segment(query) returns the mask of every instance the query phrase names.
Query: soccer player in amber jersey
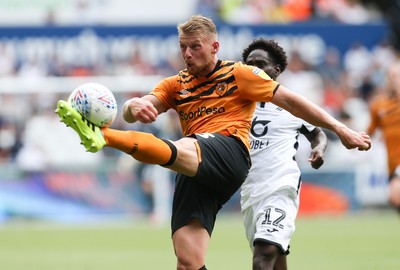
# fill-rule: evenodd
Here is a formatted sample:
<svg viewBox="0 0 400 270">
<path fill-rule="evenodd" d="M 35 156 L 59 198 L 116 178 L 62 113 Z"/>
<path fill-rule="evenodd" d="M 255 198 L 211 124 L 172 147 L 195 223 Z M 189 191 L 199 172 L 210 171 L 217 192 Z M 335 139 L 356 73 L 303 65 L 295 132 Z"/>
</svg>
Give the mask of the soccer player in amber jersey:
<svg viewBox="0 0 400 270">
<path fill-rule="evenodd" d="M 389 182 L 389 203 L 400 211 L 400 62 L 397 62 L 389 67 L 386 72 L 387 82 L 387 87 L 385 95 L 382 95 L 371 101 L 370 108 L 370 123 L 366 133 L 373 135 L 377 129 L 381 129 L 386 146 L 388 166 Z"/>
<path fill-rule="evenodd" d="M 241 188 L 241 206 L 247 238 L 253 253 L 253 270 L 287 270 L 286 256 L 289 252 L 289 245 L 291 237 L 295 229 L 295 219 L 297 215 L 299 205 L 300 179 L 301 173 L 295 158 L 299 143 L 298 139 L 300 132 L 310 141 L 312 150 L 309 160 L 313 168 L 318 169 L 324 162 L 323 157 L 327 144 L 327 137 L 320 127 L 316 127 L 293 115 L 273 103 L 258 102 L 253 116 L 250 134 L 250 153 L 252 161 L 252 165 L 247 178 Z M 274 80 L 287 68 L 287 57 L 285 51 L 273 40 L 256 39 L 243 51 L 242 59 L 245 64 L 256 66 L 264 71 Z"/>
<path fill-rule="evenodd" d="M 141 162 L 161 165 L 177 172 L 171 222 L 173 247 L 177 258 L 177 269 L 206 269 L 205 262 L 206 254 L 218 211 L 239 188 L 246 177 L 251 164 L 249 153 L 249 133 L 252 115 L 257 101 L 272 102 L 313 124 L 330 129 L 338 135 L 346 148 L 357 148 L 361 150 L 369 150 L 371 142 L 369 136 L 361 132 L 355 132 L 329 115 L 319 107 L 275 82 L 260 69 L 236 62 L 220 60 L 217 56 L 220 46 L 216 27 L 212 20 L 200 15 L 195 15 L 185 22 L 178 25 L 178 35 L 180 50 L 186 69 L 171 77 L 164 79 L 147 95 L 126 101 L 123 107 L 123 118 L 130 123 L 137 121 L 148 123 L 154 122 L 159 114 L 171 109 L 178 111 L 184 137 L 176 142 L 158 138 L 151 134 L 133 131 L 124 131 L 94 126 L 81 117 L 65 100 L 58 101 L 56 110 L 61 120 L 76 131 L 86 149 L 91 152 L 97 152 L 105 146 L 114 148 L 124 152 Z"/>
</svg>

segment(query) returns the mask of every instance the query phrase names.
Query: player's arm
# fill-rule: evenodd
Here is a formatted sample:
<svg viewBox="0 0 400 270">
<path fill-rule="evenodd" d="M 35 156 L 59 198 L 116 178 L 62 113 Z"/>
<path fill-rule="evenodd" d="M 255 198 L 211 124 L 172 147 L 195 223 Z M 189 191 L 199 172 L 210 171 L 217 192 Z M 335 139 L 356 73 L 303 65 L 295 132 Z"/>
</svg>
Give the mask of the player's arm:
<svg viewBox="0 0 400 270">
<path fill-rule="evenodd" d="M 323 157 L 326 149 L 328 141 L 327 137 L 325 133 L 321 128 L 317 127 L 312 130 L 312 131 L 307 133 L 303 133 L 303 135 L 307 138 L 310 143 L 312 149 L 311 151 L 310 158 L 308 159 L 313 169 L 318 169 L 323 165 L 324 161 Z"/>
<path fill-rule="evenodd" d="M 153 95 L 146 95 L 142 97 L 137 97 L 127 100 L 124 104 L 122 112 L 122 115 L 125 121 L 129 123 L 133 123 L 134 122 L 139 121 L 143 123 L 150 123 L 154 122 L 159 114 L 166 111 L 166 107 L 158 98 Z"/>
<path fill-rule="evenodd" d="M 279 106 L 288 111 L 295 116 L 303 119 L 311 124 L 334 131 L 339 137 L 342 143 L 347 149 L 358 148 L 358 150 L 369 150 L 371 146 L 371 138 L 364 132 L 356 132 L 350 129 L 345 125 L 334 118 L 320 107 L 309 101 L 302 96 L 297 94 L 281 85 L 277 90 L 272 99 L 271 102 Z"/>
</svg>

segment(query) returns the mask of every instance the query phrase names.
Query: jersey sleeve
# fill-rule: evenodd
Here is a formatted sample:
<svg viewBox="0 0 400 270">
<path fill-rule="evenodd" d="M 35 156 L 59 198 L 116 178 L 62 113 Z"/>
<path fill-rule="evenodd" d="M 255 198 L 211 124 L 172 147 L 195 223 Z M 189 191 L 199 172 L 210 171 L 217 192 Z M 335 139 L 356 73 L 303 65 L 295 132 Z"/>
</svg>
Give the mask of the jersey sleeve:
<svg viewBox="0 0 400 270">
<path fill-rule="evenodd" d="M 174 93 L 174 91 L 177 91 L 176 88 L 175 84 L 176 80 L 176 76 L 172 76 L 164 79 L 159 82 L 156 86 L 149 94 L 153 95 L 159 99 L 163 104 L 165 106 L 169 109 L 171 108 L 175 108 L 175 104 L 173 99 Z"/>
<path fill-rule="evenodd" d="M 316 127 L 317 126 L 312 125 L 307 122 L 303 122 L 301 127 L 299 131 L 301 132 L 299 133 L 306 135 L 306 134 L 310 134 Z"/>
<path fill-rule="evenodd" d="M 235 67 L 234 74 L 237 81 L 238 86 L 241 96 L 246 99 L 254 101 L 263 102 L 270 102 L 275 92 L 279 88 L 279 83 L 273 80 L 262 70 L 256 67 L 252 66 L 245 65 L 240 62 L 238 62 Z"/>
</svg>

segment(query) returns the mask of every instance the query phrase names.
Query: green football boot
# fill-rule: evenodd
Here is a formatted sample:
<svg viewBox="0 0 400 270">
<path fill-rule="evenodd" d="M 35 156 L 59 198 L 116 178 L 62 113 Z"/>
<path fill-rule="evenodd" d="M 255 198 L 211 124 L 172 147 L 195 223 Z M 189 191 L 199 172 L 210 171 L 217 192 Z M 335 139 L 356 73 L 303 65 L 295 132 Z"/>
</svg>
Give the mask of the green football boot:
<svg viewBox="0 0 400 270">
<path fill-rule="evenodd" d="M 59 116 L 61 121 L 65 123 L 69 127 L 70 127 L 77 132 L 81 140 L 81 144 L 85 147 L 87 151 L 94 153 L 102 149 L 106 144 L 106 142 L 101 131 L 99 127 L 93 124 L 87 120 L 76 110 L 66 101 L 60 99 L 57 104 L 57 108 L 55 111 Z"/>
</svg>

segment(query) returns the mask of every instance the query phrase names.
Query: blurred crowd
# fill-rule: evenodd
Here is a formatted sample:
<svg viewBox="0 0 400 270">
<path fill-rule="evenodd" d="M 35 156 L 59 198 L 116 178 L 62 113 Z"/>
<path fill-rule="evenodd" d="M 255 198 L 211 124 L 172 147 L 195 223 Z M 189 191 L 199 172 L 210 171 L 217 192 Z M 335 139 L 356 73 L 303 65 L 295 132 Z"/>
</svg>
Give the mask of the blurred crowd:
<svg viewBox="0 0 400 270">
<path fill-rule="evenodd" d="M 357 130 L 365 130 L 368 120 L 368 103 L 371 98 L 382 90 L 385 82 L 384 71 L 397 57 L 397 52 L 389 39 L 382 41 L 370 50 L 362 44 L 355 42 L 353 46 L 343 54 L 333 47 L 328 49 L 324 59 L 321 64 L 310 63 L 295 51 L 290 51 L 288 68 L 279 80 L 282 84 L 302 94 Z M 56 166 L 70 162 L 86 162 L 95 164 L 101 156 L 85 153 L 77 140 L 65 139 L 72 135 L 58 121 L 54 112 L 54 105 L 57 99 L 65 98 L 65 93 L 44 94 L 38 89 L 37 93 L 24 94 L 0 93 L 0 163 L 18 164 L 28 170 L 41 170 L 52 165 Z M 227 23 L 243 24 L 284 23 L 290 22 L 332 20 L 347 24 L 360 24 L 382 19 L 384 13 L 380 7 L 360 0 L 254 0 L 198 0 L 195 11 Z M 128 55 L 115 55 L 115 57 L 93 61 L 91 65 L 80 63 L 79 58 L 69 57 L 44 60 L 34 56 L 21 59 L 14 51 L 0 43 L 0 79 L 14 77 L 30 82 L 39 77 L 68 77 L 138 75 L 171 75 L 183 67 L 179 55 L 172 54 L 169 60 L 161 63 L 152 63 L 137 52 L 132 52 Z M 168 137 L 179 132 L 179 126 L 171 123 L 176 122 L 172 113 L 157 127 Z M 134 91 L 130 93 L 118 93 L 117 98 L 120 104 L 130 97 L 141 94 Z M 78 0 L 80 9 L 90 9 L 90 5 L 101 3 L 97 1 Z M 138 127 L 128 126 L 118 119 L 114 125 L 124 129 Z M 113 157 L 120 155 L 111 151 L 104 154 Z M 336 137 L 329 133 L 332 142 L 336 142 Z M 56 140 L 63 137 L 62 142 Z M 241 59 L 239 54 L 236 60 Z"/>
<path fill-rule="evenodd" d="M 140 184 L 141 190 L 141 205 L 149 205 L 147 211 L 157 221 L 165 221 L 169 213 L 169 205 L 173 182 L 170 172 L 158 166 L 149 166 L 136 162 L 128 156 L 107 148 L 96 154 L 86 152 L 79 142 L 78 136 L 60 122 L 54 111 L 57 99 L 66 99 L 71 89 L 64 91 L 41 91 L 41 87 L 48 87 L 45 79 L 109 77 L 118 79 L 134 76 L 169 76 L 184 67 L 175 40 L 171 41 L 176 51 L 170 51 L 168 47 L 150 46 L 146 43 L 134 45 L 142 50 L 132 49 L 132 43 L 119 41 L 105 54 L 101 43 L 96 43 L 96 36 L 89 32 L 78 38 L 74 43 L 50 45 L 48 41 L 30 40 L 20 44 L 3 42 L 0 32 L 0 89 L 6 89 L 5 85 L 14 84 L 12 89 L 25 88 L 33 89 L 22 94 L 11 91 L 0 91 L 0 172 L 7 179 L 8 168 L 12 167 L 29 175 L 59 169 L 69 171 L 79 168 L 99 168 L 106 169 L 111 166 L 120 173 L 129 176 L 129 182 Z M 383 91 L 385 86 L 385 69 L 397 59 L 399 46 L 391 35 L 370 48 L 359 42 L 354 42 L 353 46 L 344 52 L 334 47 L 328 47 L 322 61 L 314 62 L 294 48 L 287 50 L 289 63 L 287 69 L 279 78 L 280 83 L 308 98 L 354 129 L 360 131 L 366 129 L 369 120 L 368 105 L 372 98 Z M 311 23 L 321 24 L 325 22 L 358 25 L 386 20 L 393 29 L 398 25 L 396 9 L 387 9 L 393 1 L 343 0 L 199 0 L 183 2 L 193 4 L 191 13 L 200 13 L 211 17 L 218 23 L 261 25 L 266 24 Z M 376 142 L 368 155 L 359 152 L 346 150 L 338 141 L 336 135 L 327 131 L 330 142 L 326 154 L 324 168 L 339 166 L 348 168 L 359 162 L 368 159 L 376 166 L 385 166 L 384 147 Z M 121 129 L 133 129 L 149 132 L 172 140 L 180 137 L 180 127 L 175 113 L 166 113 L 156 124 L 146 125 L 138 123 L 127 125 L 119 115 L 112 126 Z M 126 0 L 82 0 L 66 1 L 60 0 L 55 2 L 73 4 L 72 13 L 79 18 L 79 23 L 96 25 L 101 22 L 100 10 L 110 3 L 121 4 Z M 56 25 L 60 16 L 56 9 L 46 9 L 41 20 L 43 26 Z M 121 105 L 126 99 L 144 94 L 132 85 L 132 91 L 115 91 L 117 102 Z M 301 136 L 298 158 L 300 165 L 307 164 L 309 145 Z M 84 197 L 80 192 L 72 194 L 68 189 L 61 192 L 62 196 Z M 159 51 L 168 51 L 168 57 L 161 62 L 158 56 Z M 0 16 L 5 14 L 0 2 Z M 71 189 L 75 190 L 74 182 L 66 181 L 72 185 Z M 240 60 L 242 55 L 238 54 L 234 60 Z M 78 45 L 86 47 L 80 51 Z M 84 191 L 91 193 L 95 188 Z M 158 185 L 152 184 L 156 178 Z M 66 46 L 66 51 L 60 48 Z M 24 46 L 28 49 L 20 50 Z M 75 18 L 74 25 L 78 22 Z"/>
<path fill-rule="evenodd" d="M 327 21 L 334 21 L 347 24 L 360 24 L 382 20 L 385 16 L 386 11 L 390 9 L 394 1 L 390 0 L 382 0 L 378 1 L 372 0 L 197 0 L 184 2 L 174 1 L 170 1 L 170 5 L 179 4 L 182 10 L 191 13 L 198 13 L 211 17 L 217 22 L 224 22 L 238 24 L 288 23 L 292 22 Z M 87 24 L 109 22 L 106 18 L 108 13 L 112 12 L 111 8 L 116 5 L 109 2 L 116 2 L 117 5 L 128 6 L 130 1 L 122 0 L 109 1 L 99 0 L 76 0 L 72 1 L 68 1 L 68 7 L 71 14 L 69 16 L 65 15 L 65 9 L 53 7 L 48 9 L 42 20 L 48 24 L 63 24 L 69 21 L 66 18 L 73 20 L 80 17 L 80 23 Z M 132 8 L 139 9 L 147 4 L 139 1 L 131 0 Z M 162 7 L 162 1 L 152 0 L 148 4 Z M 165 21 L 169 19 L 170 14 L 164 14 Z M 120 15 L 125 17 L 126 13 L 120 9 Z M 129 21 L 129 17 L 124 19 Z"/>
<path fill-rule="evenodd" d="M 222 21 L 237 24 L 251 24 L 274 23 L 304 22 L 315 21 L 335 21 L 348 24 L 361 24 L 382 19 L 382 14 L 379 9 L 381 7 L 371 1 L 353 0 L 200 0 L 198 3 L 198 9 L 200 13 L 215 17 Z"/>
</svg>

